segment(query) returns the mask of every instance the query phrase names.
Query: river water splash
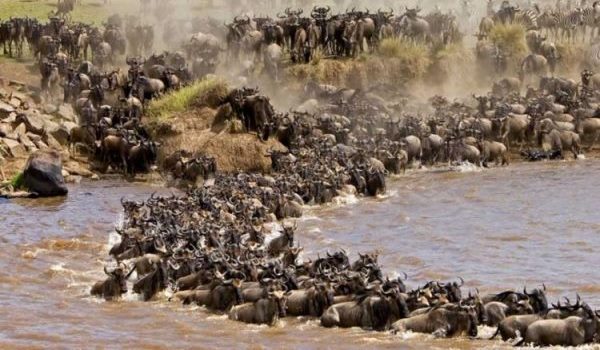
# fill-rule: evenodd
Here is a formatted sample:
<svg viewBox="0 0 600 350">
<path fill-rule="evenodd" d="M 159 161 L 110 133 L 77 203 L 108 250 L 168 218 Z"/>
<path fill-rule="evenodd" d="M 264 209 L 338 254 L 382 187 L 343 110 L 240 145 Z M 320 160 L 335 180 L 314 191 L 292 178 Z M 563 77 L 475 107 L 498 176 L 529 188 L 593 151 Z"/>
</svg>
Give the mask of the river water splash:
<svg viewBox="0 0 600 350">
<path fill-rule="evenodd" d="M 354 258 L 357 251 L 379 251 L 381 264 L 390 274 L 409 275 L 409 289 L 432 279 L 453 280 L 462 275 L 466 282 L 464 291 L 479 289 L 481 293 L 499 291 L 509 288 L 534 288 L 546 283 L 552 303 L 562 294 L 575 298 L 575 290 L 595 307 L 600 307 L 600 272 L 595 248 L 600 244 L 600 193 L 597 189 L 600 160 L 516 164 L 509 167 L 477 172 L 417 172 L 390 180 L 386 197 L 356 201 L 345 197 L 340 204 L 311 209 L 300 221 L 297 236 L 306 258 L 344 247 Z M 255 326 L 229 321 L 225 316 L 212 314 L 201 308 L 184 306 L 161 299 L 145 304 L 129 293 L 123 301 L 109 303 L 89 296 L 89 288 L 96 281 L 104 278 L 102 267 L 107 257 L 109 234 L 121 216 L 120 197 L 142 200 L 154 192 L 170 195 L 171 191 L 137 184 L 98 182 L 71 187 L 67 199 L 0 201 L 0 327 L 0 348 L 59 348 L 128 347 L 148 349 L 167 348 L 325 348 L 338 349 L 361 348 L 420 349 L 424 347 L 444 349 L 511 348 L 499 341 L 458 339 L 446 340 L 418 334 L 395 335 L 352 329 L 323 329 L 317 320 L 302 318 L 285 318 L 277 327 Z M 480 337 L 493 335 L 493 328 L 481 328 Z"/>
</svg>

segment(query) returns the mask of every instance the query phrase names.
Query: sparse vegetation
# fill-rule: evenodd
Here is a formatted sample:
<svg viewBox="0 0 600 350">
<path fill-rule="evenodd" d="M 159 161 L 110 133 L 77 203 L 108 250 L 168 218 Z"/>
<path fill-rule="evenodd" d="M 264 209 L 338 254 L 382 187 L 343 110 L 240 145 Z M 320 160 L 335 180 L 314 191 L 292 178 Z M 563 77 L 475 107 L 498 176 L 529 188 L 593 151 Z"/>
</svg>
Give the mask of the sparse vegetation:
<svg viewBox="0 0 600 350">
<path fill-rule="evenodd" d="M 23 173 L 21 172 L 19 172 L 11 178 L 10 182 L 10 186 L 15 190 L 21 189 L 23 186 Z"/>
<path fill-rule="evenodd" d="M 381 43 L 377 52 L 372 55 L 362 55 L 355 59 L 319 60 L 311 63 L 290 66 L 287 71 L 290 82 L 314 80 L 323 83 L 339 86 L 347 86 L 354 87 L 362 81 L 361 75 L 367 75 L 370 80 L 394 84 L 405 82 L 423 77 L 428 70 L 432 63 L 428 46 L 424 44 L 416 43 L 403 39 L 396 38 L 392 39 L 384 39 Z"/>
<path fill-rule="evenodd" d="M 271 139 L 266 142 L 261 141 L 256 135 L 236 132 L 228 115 L 224 117 L 218 115 L 225 113 L 219 106 L 223 98 L 229 91 L 226 83 L 219 79 L 204 79 L 184 88 L 167 94 L 151 102 L 147 111 L 146 123 L 154 139 L 161 143 L 159 159 L 163 159 L 174 152 L 180 150 L 184 150 L 194 153 L 214 156 L 216 160 L 220 171 L 228 172 L 237 170 L 269 172 L 271 166 L 270 159 L 266 154 L 269 149 L 283 148 L 278 141 Z"/>
<path fill-rule="evenodd" d="M 9 14 L 13 17 L 33 17 L 42 20 L 47 20 L 50 13 L 56 9 L 57 0 L 0 0 L 0 13 L 4 19 Z M 83 0 L 81 4 L 77 4 L 71 15 L 73 20 L 75 20 L 86 23 L 94 23 L 99 24 L 109 15 L 107 7 L 103 6 L 103 0 Z"/>
<path fill-rule="evenodd" d="M 160 98 L 152 100 L 146 112 L 148 118 L 155 121 L 163 121 L 171 118 L 178 113 L 182 113 L 193 107 L 202 107 L 200 106 L 216 107 L 219 100 L 227 94 L 227 85 L 223 80 L 210 78 L 197 81 L 188 86 L 182 88 L 176 91 L 169 92 Z"/>
<path fill-rule="evenodd" d="M 524 56 L 528 51 L 525 39 L 526 28 L 523 25 L 516 23 L 510 24 L 497 24 L 490 30 L 489 39 L 500 48 L 500 49 L 511 57 L 518 59 Z"/>
</svg>

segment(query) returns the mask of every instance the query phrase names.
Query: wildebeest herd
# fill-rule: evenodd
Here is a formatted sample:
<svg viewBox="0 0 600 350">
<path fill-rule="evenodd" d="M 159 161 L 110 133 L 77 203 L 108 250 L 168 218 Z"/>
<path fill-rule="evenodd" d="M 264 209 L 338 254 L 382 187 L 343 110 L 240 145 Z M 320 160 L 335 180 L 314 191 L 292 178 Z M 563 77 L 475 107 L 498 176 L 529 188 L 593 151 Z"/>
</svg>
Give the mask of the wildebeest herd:
<svg viewBox="0 0 600 350">
<path fill-rule="evenodd" d="M 497 327 L 496 335 L 505 340 L 520 338 L 517 344 L 558 345 L 578 345 L 598 341 L 598 313 L 579 298 L 574 303 L 567 299 L 548 305 L 543 284 L 532 290 L 504 291 L 496 294 L 462 293 L 463 281 L 432 281 L 411 290 L 405 284 L 406 278 L 385 276 L 375 253 L 360 254 L 354 262 L 344 250 L 300 260 L 302 248 L 296 243 L 295 224 L 287 220 L 301 216 L 304 204 L 324 204 L 345 193 L 376 195 L 385 192 L 385 174 L 400 171 L 413 162 L 468 161 L 477 164 L 508 160 L 507 147 L 523 149 L 526 158 L 549 157 L 567 150 L 579 154 L 579 135 L 597 137 L 599 129 L 596 116 L 598 89 L 594 88 L 591 72 L 583 72 L 581 84 L 558 78 L 543 79 L 539 89 L 530 88 L 525 96 L 510 89 L 519 79 L 498 82 L 488 96 L 473 96 L 473 104 L 452 102 L 438 96 L 431 100 L 432 114 L 423 120 L 411 115 L 409 105 L 387 106 L 376 94 L 311 84 L 305 89 L 318 107 L 318 112 L 277 113 L 266 98 L 254 89 L 235 89 L 223 100 L 240 119 L 245 128 L 261 137 L 276 137 L 289 151 L 270 151 L 273 171 L 270 175 L 251 173 L 214 174 L 209 171 L 198 172 L 207 179 L 204 185 L 190 190 L 182 197 L 152 197 L 144 202 L 122 201 L 126 219 L 117 231 L 122 239 L 109 250 L 114 261 L 106 279 L 93 286 L 92 294 L 112 300 L 127 292 L 127 282 L 133 275 L 133 291 L 147 301 L 166 291 L 169 299 L 203 306 L 237 321 L 273 325 L 281 316 L 318 316 L 323 327 L 357 327 L 379 331 L 429 333 L 444 337 L 465 335 L 476 338 L 480 325 Z M 282 223 L 273 238 L 268 231 Z M 538 151 L 528 150 L 537 144 L 543 148 Z M 393 113 L 403 117 L 394 120 Z"/>
<path fill-rule="evenodd" d="M 328 57 L 356 57 L 358 53 L 375 50 L 382 39 L 400 37 L 431 43 L 441 43 L 446 44 L 459 41 L 461 37 L 455 17 L 440 11 L 433 12 L 424 17 L 419 15 L 421 8 L 406 8 L 406 12 L 398 16 L 394 15 L 393 8 L 386 11 L 380 9 L 373 13 L 354 9 L 341 13 L 333 14 L 330 7 L 322 7 L 314 6 L 310 13 L 310 17 L 303 16 L 304 11 L 300 9 L 294 10 L 287 8 L 283 13 L 278 13 L 276 18 L 240 16 L 235 17 L 232 23 L 227 24 L 227 42 L 231 57 L 239 58 L 240 51 L 259 54 L 262 46 L 266 46 L 265 56 L 272 61 L 276 52 L 280 55 L 283 50 L 288 50 L 292 62 L 310 62 L 315 56 L 317 50 Z"/>
</svg>

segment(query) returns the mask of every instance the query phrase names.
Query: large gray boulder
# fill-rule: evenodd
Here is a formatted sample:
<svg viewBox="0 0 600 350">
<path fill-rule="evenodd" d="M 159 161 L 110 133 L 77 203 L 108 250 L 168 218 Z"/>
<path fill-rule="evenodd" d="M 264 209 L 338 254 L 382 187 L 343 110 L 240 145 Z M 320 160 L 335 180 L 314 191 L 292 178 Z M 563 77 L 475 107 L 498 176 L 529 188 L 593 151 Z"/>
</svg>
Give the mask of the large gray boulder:
<svg viewBox="0 0 600 350">
<path fill-rule="evenodd" d="M 40 150 L 30 155 L 25 167 L 23 174 L 23 183 L 27 190 L 38 195 L 43 197 L 60 196 L 65 196 L 68 192 L 62 172 L 62 159 L 58 152 L 51 150 L 40 151 Z"/>
</svg>

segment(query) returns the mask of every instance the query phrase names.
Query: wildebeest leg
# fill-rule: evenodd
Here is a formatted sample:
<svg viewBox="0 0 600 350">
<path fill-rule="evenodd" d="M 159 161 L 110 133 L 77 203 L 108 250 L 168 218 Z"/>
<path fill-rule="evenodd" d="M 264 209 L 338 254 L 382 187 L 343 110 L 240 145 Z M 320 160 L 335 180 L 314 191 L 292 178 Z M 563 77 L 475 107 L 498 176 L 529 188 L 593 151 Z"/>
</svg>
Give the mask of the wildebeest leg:
<svg viewBox="0 0 600 350">
<path fill-rule="evenodd" d="M 124 174 L 127 176 L 129 173 L 129 166 L 127 162 L 127 160 L 124 153 L 122 155 L 121 153 L 121 158 L 123 169 Z"/>
<path fill-rule="evenodd" d="M 579 146 L 574 142 L 571 146 L 571 150 L 574 156 L 574 159 L 577 159 L 579 154 Z"/>
<path fill-rule="evenodd" d="M 590 151 L 592 151 L 594 147 L 594 145 L 598 140 L 600 136 L 600 130 L 596 130 L 594 135 L 591 141 L 589 148 Z"/>
</svg>

